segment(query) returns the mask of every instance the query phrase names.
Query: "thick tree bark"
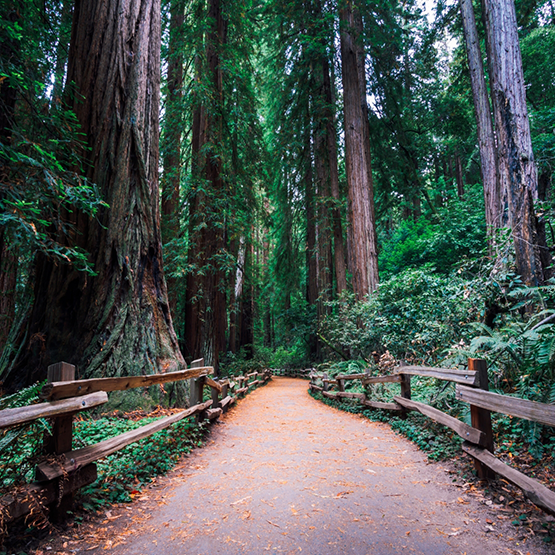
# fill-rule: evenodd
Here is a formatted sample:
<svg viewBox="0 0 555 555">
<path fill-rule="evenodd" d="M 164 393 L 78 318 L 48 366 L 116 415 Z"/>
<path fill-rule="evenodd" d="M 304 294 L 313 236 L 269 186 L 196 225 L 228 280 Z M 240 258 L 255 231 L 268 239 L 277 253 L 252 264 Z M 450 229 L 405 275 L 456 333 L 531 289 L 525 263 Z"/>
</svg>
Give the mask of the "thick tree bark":
<svg viewBox="0 0 555 555">
<path fill-rule="evenodd" d="M 378 284 L 377 240 L 375 226 L 367 109 L 365 90 L 365 76 L 361 62 L 361 46 L 357 30 L 360 25 L 360 13 L 350 2 L 344 4 L 340 10 L 340 25 L 342 72 L 344 99 L 345 156 L 349 200 L 350 240 L 353 280 L 353 289 L 358 300 L 362 299 L 369 293 L 375 290 Z"/>
<path fill-rule="evenodd" d="M 494 131 L 489 99 L 485 80 L 484 71 L 472 0 L 460 0 L 460 6 L 470 74 L 478 137 L 478 141 L 481 163 L 480 168 L 484 192 L 486 223 L 491 247 L 494 234 L 496 230 L 506 225 L 507 212 L 501 196 Z"/>
<path fill-rule="evenodd" d="M 502 194 L 507 194 L 509 222 L 512 231 L 518 272 L 528 286 L 536 286 L 544 283 L 545 277 L 541 262 L 541 258 L 534 204 L 538 197 L 537 172 L 532 148 L 526 100 L 526 95 L 514 2 L 513 0 L 482 0 L 486 27 L 493 108 L 498 145 L 498 156 L 500 184 Z"/>
<path fill-rule="evenodd" d="M 47 365 L 63 360 L 77 365 L 80 377 L 143 374 L 177 369 L 184 364 L 171 321 L 163 272 L 158 201 L 158 128 L 160 72 L 160 0 L 76 0 L 68 65 L 68 80 L 75 83 L 75 96 L 66 100 L 74 110 L 89 148 L 84 151 L 88 178 L 98 185 L 109 207 L 101 212 L 96 220 L 77 212 L 70 215 L 77 230 L 73 241 L 90 253 L 96 274 L 92 276 L 74 271 L 70 266 L 57 265 L 42 255 L 37 256 L 34 304 L 29 323 L 30 344 L 10 377 L 11 385 L 21 385 L 45 378 Z"/>
<path fill-rule="evenodd" d="M 183 58 L 182 39 L 184 20 L 184 8 L 182 0 L 172 0 L 170 7 L 170 34 L 169 41 L 167 90 L 165 127 L 162 146 L 164 169 L 162 183 L 162 230 L 164 244 L 175 238 L 179 232 L 179 215 L 181 171 L 181 147 L 183 120 L 182 112 Z M 167 281 L 170 310 L 175 317 L 178 295 L 178 281 L 174 278 L 168 277 Z"/>
</svg>

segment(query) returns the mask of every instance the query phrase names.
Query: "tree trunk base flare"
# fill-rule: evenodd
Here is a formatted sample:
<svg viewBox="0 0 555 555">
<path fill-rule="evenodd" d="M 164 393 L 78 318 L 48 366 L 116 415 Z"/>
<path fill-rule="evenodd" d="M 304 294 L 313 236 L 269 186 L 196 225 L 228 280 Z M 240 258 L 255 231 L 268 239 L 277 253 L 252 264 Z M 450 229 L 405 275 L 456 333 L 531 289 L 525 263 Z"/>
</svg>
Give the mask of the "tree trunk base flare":
<svg viewBox="0 0 555 555">
<path fill-rule="evenodd" d="M 163 270 L 158 199 L 158 132 L 160 73 L 160 6 L 158 0 L 132 0 L 128 2 L 107 0 L 77 0 L 68 61 L 68 81 L 75 85 L 66 95 L 65 103 L 73 108 L 88 146 L 83 155 L 88 180 L 97 185 L 109 207 L 102 209 L 95 220 L 77 211 L 65 216 L 75 230 L 72 239 L 75 245 L 89 253 L 96 275 L 81 274 L 68 265 L 59 265 L 39 254 L 36 261 L 34 303 L 28 323 L 27 342 L 20 358 L 5 378 L 6 388 L 13 389 L 43 379 L 49 364 L 64 361 L 76 365 L 79 378 L 134 375 L 173 371 L 184 366 L 171 319 Z"/>
</svg>

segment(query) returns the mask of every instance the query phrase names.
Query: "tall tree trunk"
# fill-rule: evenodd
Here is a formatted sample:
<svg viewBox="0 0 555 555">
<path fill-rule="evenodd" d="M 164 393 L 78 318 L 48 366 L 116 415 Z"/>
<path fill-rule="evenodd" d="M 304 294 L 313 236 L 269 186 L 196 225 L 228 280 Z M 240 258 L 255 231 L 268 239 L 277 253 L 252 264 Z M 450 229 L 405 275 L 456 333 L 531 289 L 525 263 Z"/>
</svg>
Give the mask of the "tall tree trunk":
<svg viewBox="0 0 555 555">
<path fill-rule="evenodd" d="M 142 374 L 179 369 L 184 363 L 178 347 L 170 315 L 163 271 L 158 200 L 158 128 L 160 72 L 160 6 L 158 0 L 78 0 L 75 5 L 71 43 L 68 62 L 68 81 L 75 82 L 75 97 L 67 99 L 76 115 L 89 148 L 84 151 L 89 180 L 98 185 L 109 206 L 94 220 L 79 212 L 70 215 L 76 228 L 75 243 L 90 252 L 96 276 L 85 275 L 38 254 L 37 260 L 34 302 L 29 325 L 29 335 L 32 341 L 10 379 L 15 386 L 45 378 L 48 364 L 63 360 L 78 365 L 80 377 Z"/>
<path fill-rule="evenodd" d="M 5 347 L 15 316 L 15 306 L 18 265 L 18 258 L 13 246 L 10 247 L 5 229 L 1 227 L 0 232 L 0 356 Z"/>
<path fill-rule="evenodd" d="M 224 225 L 222 212 L 224 188 L 221 172 L 222 168 L 221 153 L 223 126 L 222 114 L 223 94 L 221 55 L 226 42 L 227 25 L 222 13 L 222 1 L 210 0 L 208 11 L 209 30 L 206 39 L 206 52 L 207 72 L 210 83 L 212 105 L 199 108 L 194 117 L 199 121 L 194 123 L 193 141 L 198 143 L 193 149 L 199 157 L 204 150 L 202 174 L 207 183 L 205 192 L 195 194 L 190 208 L 191 260 L 201 271 L 202 277 L 191 274 L 187 282 L 187 302 L 189 306 L 186 319 L 187 349 L 194 358 L 201 356 L 218 371 L 219 352 L 225 349 L 226 307 L 224 282 L 225 278 L 220 261 L 225 249 Z"/>
<path fill-rule="evenodd" d="M 365 76 L 361 63 L 361 49 L 360 38 L 357 30 L 360 26 L 360 13 L 352 3 L 348 2 L 343 4 L 339 12 L 341 45 L 342 75 L 344 98 L 345 159 L 348 188 L 351 235 L 350 241 L 353 279 L 353 288 L 357 299 L 362 299 L 369 293 L 375 290 L 378 284 L 377 240 L 375 226 L 367 109 L 365 90 Z"/>
<path fill-rule="evenodd" d="M 175 238 L 179 232 L 179 215 L 181 171 L 181 149 L 183 118 L 182 114 L 183 58 L 182 40 L 184 20 L 184 8 L 182 0 L 172 0 L 170 7 L 170 18 L 168 64 L 168 71 L 165 127 L 162 144 L 164 169 L 162 183 L 162 232 L 164 244 Z M 178 281 L 174 278 L 168 276 L 167 281 L 170 310 L 175 317 L 178 295 Z"/>
<path fill-rule="evenodd" d="M 241 298 L 239 348 L 244 350 L 246 359 L 252 359 L 254 352 L 254 284 L 252 279 L 248 279 Z M 246 247 L 245 267 L 248 271 L 249 276 L 253 275 L 252 269 L 254 261 L 254 245 L 252 243 Z"/>
<path fill-rule="evenodd" d="M 509 220 L 515 249 L 517 270 L 528 286 L 536 286 L 544 283 L 546 276 L 542 267 L 534 204 L 538 197 L 537 172 L 532 148 L 526 100 L 526 96 L 515 9 L 514 0 L 482 0 L 487 37 L 489 65 L 493 106 L 498 145 L 498 156 L 501 191 L 507 194 Z"/>
<path fill-rule="evenodd" d="M 71 24 L 73 4 L 73 0 L 62 0 L 62 9 L 60 19 L 60 27 L 58 35 L 58 42 L 56 50 L 56 63 L 54 73 L 54 83 L 51 96 L 53 106 L 61 103 L 64 84 L 65 70 L 67 62 L 71 29 Z"/>
<path fill-rule="evenodd" d="M 304 180 L 305 188 L 305 203 L 307 232 L 306 247 L 307 283 L 307 301 L 310 306 L 315 306 L 318 298 L 318 271 L 316 241 L 316 214 L 315 205 L 314 184 L 312 166 L 310 151 L 310 136 L 307 132 L 308 141 L 308 145 L 305 144 L 305 148 L 308 152 L 305 157 L 306 159 L 306 164 Z"/>
<path fill-rule="evenodd" d="M 318 285 L 318 317 L 319 321 L 328 311 L 325 302 L 331 300 L 331 294 L 333 286 L 332 273 L 332 250 L 331 229 L 328 205 L 330 197 L 330 182 L 329 167 L 327 159 L 327 143 L 325 129 L 325 122 L 320 121 L 315 124 L 314 151 L 318 202 L 317 203 L 318 214 L 317 221 L 317 246 L 318 258 L 317 263 Z"/>
<path fill-rule="evenodd" d="M 195 67 L 197 85 L 196 96 L 196 104 L 193 115 L 192 130 L 192 162 L 191 167 L 192 179 L 195 184 L 189 200 L 189 238 L 188 261 L 189 269 L 186 279 L 185 305 L 184 350 L 186 358 L 191 360 L 201 358 L 201 334 L 200 315 L 203 311 L 202 305 L 204 301 L 200 292 L 200 275 L 197 268 L 199 251 L 197 223 L 196 219 L 200 209 L 200 202 L 203 194 L 202 189 L 199 185 L 202 178 L 202 169 L 204 165 L 203 148 L 206 141 L 206 114 L 200 96 L 203 68 L 200 57 L 197 57 Z M 199 12 L 199 17 L 203 14 Z"/>
<path fill-rule="evenodd" d="M 18 260 L 13 248 L 10 248 L 10 238 L 3 226 L 0 230 L 0 356 L 4 348 L 15 316 L 15 288 L 17 280 Z M 17 90 L 10 85 L 10 79 L 3 79 L 0 83 L 0 144 L 10 144 L 14 125 L 14 114 L 17 97 Z M 16 63 L 17 54 L 20 48 L 21 39 L 12 36 L 7 40 L 0 41 L 0 57 L 7 63 Z M 20 17 L 15 7 L 7 5 L 1 13 L 2 17 L 14 24 Z M 9 177 L 0 169 L 0 179 L 9 183 Z M 0 202 L 4 195 L 0 192 Z"/>
<path fill-rule="evenodd" d="M 484 193 L 486 222 L 491 249 L 494 235 L 496 230 L 506 225 L 506 215 L 505 206 L 501 196 L 494 131 L 489 99 L 485 80 L 484 71 L 472 0 L 460 0 L 460 6 L 470 74 L 478 137 L 478 141 L 481 163 L 480 168 Z"/>
<path fill-rule="evenodd" d="M 459 153 L 457 153 L 455 158 L 456 168 L 456 172 L 457 194 L 459 199 L 462 200 L 464 199 L 465 190 L 464 189 L 464 181 L 462 165 L 462 161 Z"/>
<path fill-rule="evenodd" d="M 233 298 L 233 305 L 230 312 L 229 339 L 229 350 L 233 353 L 235 353 L 237 349 L 237 329 L 240 325 L 241 322 L 239 314 L 240 304 L 242 298 L 245 278 L 245 266 L 247 245 L 246 244 L 245 236 L 241 236 L 239 243 L 234 291 Z"/>
<path fill-rule="evenodd" d="M 313 307 L 317 306 L 319 294 L 318 279 L 318 260 L 316 227 L 316 201 L 314 191 L 314 180 L 312 164 L 312 159 L 310 129 L 310 124 L 307 116 L 305 126 L 305 139 L 304 152 L 305 174 L 304 178 L 305 192 L 306 226 L 307 231 L 306 248 L 306 261 L 307 271 L 306 298 L 309 306 Z M 310 358 L 312 359 L 316 356 L 318 348 L 318 342 L 315 334 L 311 334 L 309 341 Z"/>
</svg>

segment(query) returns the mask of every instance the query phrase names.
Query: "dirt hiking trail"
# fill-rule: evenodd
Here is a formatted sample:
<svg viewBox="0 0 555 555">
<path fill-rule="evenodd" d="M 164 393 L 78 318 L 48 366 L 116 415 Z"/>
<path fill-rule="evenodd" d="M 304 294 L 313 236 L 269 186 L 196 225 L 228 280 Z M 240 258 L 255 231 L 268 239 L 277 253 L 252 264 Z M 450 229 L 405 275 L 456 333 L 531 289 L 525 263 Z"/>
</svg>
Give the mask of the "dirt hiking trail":
<svg viewBox="0 0 555 555">
<path fill-rule="evenodd" d="M 524 546 L 515 549 L 498 530 L 487 532 L 486 519 L 495 519 L 486 506 L 469 497 L 462 498 L 460 490 L 450 484 L 450 478 L 441 465 L 427 463 L 425 456 L 409 441 L 396 435 L 385 425 L 328 407 L 307 395 L 307 381 L 278 377 L 243 400 L 213 430 L 206 447 L 193 453 L 172 473 L 162 487 L 149 492 L 131 509 L 123 512 L 117 523 L 118 530 L 108 545 L 92 545 L 84 550 L 88 553 L 116 553 L 123 555 L 231 554 L 298 553 L 306 555 L 371 554 L 459 554 L 528 553 Z"/>
</svg>

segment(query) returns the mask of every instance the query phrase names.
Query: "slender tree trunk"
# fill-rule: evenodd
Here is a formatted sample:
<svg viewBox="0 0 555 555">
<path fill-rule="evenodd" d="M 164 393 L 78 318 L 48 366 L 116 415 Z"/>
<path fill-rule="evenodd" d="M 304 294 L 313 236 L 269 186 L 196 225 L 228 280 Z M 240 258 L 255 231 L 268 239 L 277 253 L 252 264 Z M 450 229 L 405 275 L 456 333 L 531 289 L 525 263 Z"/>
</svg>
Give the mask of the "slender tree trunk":
<svg viewBox="0 0 555 555">
<path fill-rule="evenodd" d="M 93 277 L 74 271 L 70 266 L 58 265 L 41 255 L 37 257 L 34 303 L 29 324 L 29 336 L 32 340 L 23 358 L 15 368 L 13 386 L 45 378 L 47 365 L 63 360 L 78 365 L 80 377 L 107 375 L 133 375 L 178 369 L 184 362 L 178 347 L 170 315 L 163 271 L 158 200 L 158 128 L 160 72 L 160 6 L 158 0 L 78 0 L 75 5 L 71 43 L 68 61 L 68 80 L 75 83 L 75 97 L 68 100 L 76 114 L 89 149 L 84 152 L 89 179 L 98 185 L 109 206 L 94 220 L 77 211 L 72 215 L 77 231 L 75 242 L 90 253 L 97 274 Z"/>
<path fill-rule="evenodd" d="M 225 349 L 226 307 L 224 284 L 225 276 L 219 260 L 225 249 L 224 224 L 222 211 L 224 188 L 221 172 L 222 168 L 221 153 L 223 120 L 221 110 L 223 102 L 223 89 L 221 63 L 221 56 L 226 40 L 227 26 L 222 14 L 222 1 L 210 0 L 208 10 L 209 29 L 206 39 L 206 58 L 211 104 L 198 107 L 193 124 L 193 151 L 202 167 L 202 176 L 207 184 L 205 192 L 195 194 L 190 207 L 190 235 L 191 241 L 190 259 L 200 271 L 202 276 L 190 273 L 187 282 L 186 344 L 189 354 L 195 358 L 201 356 L 218 371 L 219 352 Z M 200 161 L 201 151 L 204 155 Z"/>
<path fill-rule="evenodd" d="M 342 75 L 344 96 L 345 158 L 349 200 L 349 215 L 351 231 L 351 245 L 353 281 L 353 288 L 357 298 L 362 299 L 369 293 L 375 290 L 378 284 L 377 241 L 375 227 L 371 170 L 367 108 L 365 92 L 365 76 L 361 66 L 361 47 L 357 31 L 359 27 L 360 13 L 351 3 L 345 3 L 340 10 Z"/>
<path fill-rule="evenodd" d="M 330 219 L 328 207 L 330 196 L 330 182 L 329 167 L 327 157 L 327 140 L 325 129 L 325 122 L 320 121 L 315 125 L 316 129 L 314 140 L 314 153 L 317 182 L 318 213 L 317 222 L 317 239 L 318 261 L 317 269 L 318 279 L 318 317 L 319 321 L 328 311 L 325 302 L 331 300 L 331 294 L 333 286 L 332 274 L 330 270 L 332 263 L 332 243 Z"/>
<path fill-rule="evenodd" d="M 63 0 L 62 5 L 62 9 L 60 21 L 60 27 L 58 39 L 58 44 L 56 50 L 56 63 L 54 73 L 54 83 L 52 91 L 52 103 L 56 105 L 61 102 L 64 84 L 65 70 L 68 58 L 68 54 L 71 29 L 71 23 L 73 4 L 73 0 Z"/>
<path fill-rule="evenodd" d="M 0 356 L 4 348 L 15 316 L 15 290 L 17 279 L 18 262 L 16 253 L 10 246 L 10 239 L 5 227 L 0 227 Z M 0 143 L 10 144 L 14 125 L 14 114 L 17 97 L 17 90 L 10 85 L 10 79 L 3 79 L 0 83 Z M 20 46 L 20 39 L 11 36 L 11 40 L 1 41 L 0 46 L 0 56 L 5 62 L 14 63 Z M 11 22 L 15 22 L 20 18 L 14 6 L 6 6 L 0 15 Z M 9 178 L 0 168 L 0 180 L 8 182 Z M 0 192 L 0 201 L 4 195 Z"/>
<path fill-rule="evenodd" d="M 517 269 L 526 284 L 530 286 L 536 286 L 544 283 L 546 277 L 542 266 L 534 204 L 538 197 L 537 172 L 532 148 L 526 100 L 526 96 L 515 9 L 514 0 L 483 0 L 484 16 L 486 27 L 493 107 L 498 144 L 498 156 L 501 191 L 507 195 L 509 220 L 514 243 Z"/>
<path fill-rule="evenodd" d="M 464 189 L 464 181 L 462 165 L 462 161 L 460 156 L 457 152 L 455 161 L 456 165 L 456 172 L 457 192 L 459 199 L 462 200 L 464 199 L 465 190 Z"/>
<path fill-rule="evenodd" d="M 312 153 L 310 131 L 310 122 L 307 114 L 305 126 L 305 139 L 304 152 L 305 174 L 304 178 L 305 190 L 306 221 L 307 231 L 306 256 L 307 275 L 306 296 L 309 306 L 313 307 L 317 306 L 319 296 L 318 271 L 319 263 L 318 259 L 317 238 L 317 234 L 316 201 L 314 191 L 314 179 L 312 163 Z M 313 359 L 317 356 L 318 346 L 317 338 L 315 334 L 311 334 L 309 341 L 310 358 Z"/>
<path fill-rule="evenodd" d="M 10 248 L 4 228 L 0 229 L 0 355 L 5 347 L 12 326 L 14 321 L 15 313 L 16 286 L 17 282 L 18 262 L 17 254 L 14 250 L 14 247 Z"/>
<path fill-rule="evenodd" d="M 237 329 L 240 325 L 240 318 L 238 314 L 242 297 L 245 278 L 245 272 L 246 252 L 247 248 L 245 236 L 241 236 L 239 244 L 234 292 L 234 300 L 230 316 L 229 348 L 231 352 L 235 353 L 237 349 Z"/>
<path fill-rule="evenodd" d="M 480 167 L 484 193 L 486 221 L 488 232 L 490 247 L 496 230 L 506 225 L 506 212 L 504 203 L 501 196 L 494 131 L 489 99 L 485 80 L 484 71 L 472 0 L 460 0 L 460 6 L 468 60 L 477 128 L 478 141 L 481 163 Z"/>
<path fill-rule="evenodd" d="M 340 210 L 338 205 L 340 201 L 337 144 L 337 136 L 335 116 L 333 109 L 333 94 L 330 73 L 329 62 L 326 55 L 322 57 L 323 91 L 324 100 L 325 136 L 327 151 L 327 166 L 329 173 L 329 180 L 331 193 L 334 203 L 331 213 L 333 229 L 334 248 L 333 252 L 337 291 L 339 297 L 347 287 L 344 241 Z"/>
<path fill-rule="evenodd" d="M 182 40 L 184 20 L 184 8 L 182 0 L 172 0 L 170 7 L 170 17 L 167 88 L 165 128 L 162 142 L 164 170 L 162 184 L 162 231 L 164 244 L 177 237 L 179 231 L 180 184 L 181 180 L 181 149 L 183 118 L 182 113 L 183 57 Z M 178 281 L 174 278 L 168 276 L 167 280 L 170 309 L 173 316 L 175 316 L 178 296 Z"/>
<path fill-rule="evenodd" d="M 241 306 L 240 317 L 241 321 L 239 339 L 239 348 L 243 349 L 247 359 L 252 359 L 254 352 L 254 288 L 253 279 L 247 280 L 241 300 Z M 252 268 L 254 260 L 254 246 L 252 243 L 246 248 L 245 266 L 249 270 L 248 274 L 252 277 Z"/>
<path fill-rule="evenodd" d="M 306 295 L 307 301 L 310 306 L 316 306 L 319 293 L 318 286 L 318 265 L 316 243 L 316 216 L 315 205 L 314 184 L 311 155 L 310 131 L 310 127 L 307 123 L 306 129 L 305 148 L 304 160 L 305 158 L 305 174 L 304 178 L 305 190 L 305 199 L 306 221 L 307 232 L 306 255 L 306 264 L 308 269 L 307 276 Z"/>
<path fill-rule="evenodd" d="M 206 119 L 205 110 L 200 98 L 200 93 L 202 89 L 200 85 L 203 69 L 201 59 L 197 57 L 195 70 L 198 89 L 195 93 L 197 97 L 193 115 L 192 130 L 192 160 L 191 169 L 194 186 L 189 199 L 189 241 L 188 260 L 189 270 L 186 278 L 184 348 L 186 357 L 191 360 L 201 357 L 201 336 L 200 315 L 203 311 L 202 305 L 204 300 L 200 291 L 200 278 L 198 265 L 199 259 L 198 255 L 199 251 L 197 223 L 196 219 L 199 212 L 203 194 L 202 189 L 199 185 L 202 178 L 202 169 L 204 165 L 203 147 L 206 141 Z"/>
</svg>

